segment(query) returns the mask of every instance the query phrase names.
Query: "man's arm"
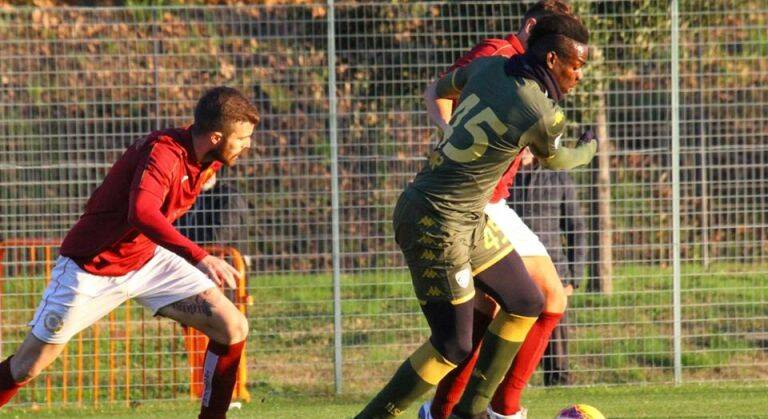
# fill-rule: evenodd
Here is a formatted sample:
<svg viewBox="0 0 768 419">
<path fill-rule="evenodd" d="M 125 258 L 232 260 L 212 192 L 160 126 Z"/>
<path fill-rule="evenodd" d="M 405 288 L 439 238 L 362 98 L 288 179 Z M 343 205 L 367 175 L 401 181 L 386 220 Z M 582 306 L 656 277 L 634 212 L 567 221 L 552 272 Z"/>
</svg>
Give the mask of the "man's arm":
<svg viewBox="0 0 768 419">
<path fill-rule="evenodd" d="M 452 115 L 454 100 L 438 98 L 434 100 L 437 107 L 442 120 L 447 124 L 449 123 Z"/>
<path fill-rule="evenodd" d="M 145 161 L 138 165 L 130 191 L 127 221 L 141 233 L 155 243 L 181 256 L 197 267 L 211 278 L 215 282 L 220 285 L 225 282 L 232 287 L 236 286 L 234 278 L 240 274 L 223 260 L 210 255 L 203 249 L 176 230 L 163 213 L 161 209 L 170 189 L 170 185 L 175 179 L 174 172 L 178 170 L 180 157 L 165 145 L 156 143 L 149 151 Z"/>
<path fill-rule="evenodd" d="M 206 251 L 176 230 L 161 211 L 163 200 L 154 194 L 142 188 L 131 193 L 129 205 L 128 222 L 143 234 L 155 243 L 179 255 L 194 264 L 199 262 L 208 255 Z"/>
<path fill-rule="evenodd" d="M 452 100 L 458 98 L 466 82 L 467 72 L 466 68 L 459 68 L 439 78 L 428 85 L 424 93 L 425 104 L 429 118 L 444 132 L 450 130 L 449 122 L 451 117 L 452 107 Z"/>
<path fill-rule="evenodd" d="M 446 72 L 439 76 L 442 77 L 455 71 L 460 68 L 467 67 L 475 58 L 494 56 L 499 51 L 499 47 L 493 40 L 487 39 L 477 44 L 467 53 L 456 60 Z M 438 109 L 438 113 L 447 126 L 452 115 L 454 101 L 450 99 L 440 98 L 433 99 Z M 511 47 L 508 43 L 505 47 Z M 442 129 L 443 125 L 438 125 Z"/>
<path fill-rule="evenodd" d="M 537 156 L 541 165 L 546 168 L 554 170 L 569 170 L 589 163 L 597 152 L 597 141 L 590 142 L 574 148 L 570 148 L 562 146 L 558 147 L 553 154 L 546 158 Z"/>
<path fill-rule="evenodd" d="M 448 69 L 446 73 L 451 72 L 459 68 L 468 66 L 476 58 L 493 56 L 500 52 L 500 46 L 496 43 L 500 40 L 485 39 L 476 45 L 468 52 L 455 61 Z M 511 47 L 507 42 L 503 42 L 502 48 Z"/>
<path fill-rule="evenodd" d="M 546 100 L 534 105 L 534 111 L 539 113 L 538 120 L 521 137 L 521 146 L 528 145 L 533 153 L 537 158 L 542 167 L 554 170 L 568 170 L 589 163 L 597 152 L 597 140 L 593 138 L 589 141 L 581 142 L 574 149 L 561 145 L 565 129 L 565 116 L 561 109 L 550 100 Z"/>
</svg>

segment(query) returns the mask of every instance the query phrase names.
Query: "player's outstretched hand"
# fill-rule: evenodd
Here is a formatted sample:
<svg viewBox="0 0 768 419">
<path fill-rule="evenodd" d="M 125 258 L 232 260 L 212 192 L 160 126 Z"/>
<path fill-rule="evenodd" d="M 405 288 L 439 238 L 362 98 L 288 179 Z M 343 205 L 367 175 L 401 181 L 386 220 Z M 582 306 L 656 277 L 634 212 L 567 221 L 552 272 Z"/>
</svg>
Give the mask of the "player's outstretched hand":
<svg viewBox="0 0 768 419">
<path fill-rule="evenodd" d="M 597 141 L 597 137 L 593 130 L 590 128 L 585 131 L 581 136 L 577 142 L 577 147 L 590 143 L 592 141 Z"/>
<path fill-rule="evenodd" d="M 240 273 L 232 266 L 222 259 L 212 255 L 208 255 L 199 262 L 196 267 L 211 278 L 218 286 L 223 286 L 225 284 L 232 289 L 236 289 L 237 285 L 236 279 L 240 277 Z"/>
</svg>

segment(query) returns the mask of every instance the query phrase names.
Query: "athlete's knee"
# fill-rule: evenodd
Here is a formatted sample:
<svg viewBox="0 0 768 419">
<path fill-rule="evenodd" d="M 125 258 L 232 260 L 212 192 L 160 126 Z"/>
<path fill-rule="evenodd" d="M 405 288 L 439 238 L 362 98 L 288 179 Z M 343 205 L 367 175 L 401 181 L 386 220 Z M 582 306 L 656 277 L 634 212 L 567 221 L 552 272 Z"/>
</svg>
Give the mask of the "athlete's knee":
<svg viewBox="0 0 768 419">
<path fill-rule="evenodd" d="M 544 310 L 549 312 L 560 313 L 565 311 L 567 304 L 567 296 L 558 275 L 554 275 L 553 277 L 547 279 L 544 283 L 545 285 L 542 289 L 544 296 L 545 303 L 544 304 Z"/>
<path fill-rule="evenodd" d="M 505 313 L 521 315 L 528 317 L 537 317 L 544 310 L 545 302 L 545 298 L 541 291 L 536 287 L 529 287 L 526 289 L 521 289 L 514 301 L 505 308 Z"/>
<path fill-rule="evenodd" d="M 544 311 L 553 312 L 559 313 L 564 312 L 567 304 L 567 298 L 558 273 L 550 258 L 546 257 L 529 257 L 524 259 L 525 266 L 531 277 L 537 285 L 543 294 L 544 300 Z"/>
<path fill-rule="evenodd" d="M 543 294 L 536 288 L 530 292 L 525 295 L 524 306 L 529 308 L 527 315 L 532 316 L 538 316 L 543 311 L 545 304 L 545 298 Z"/>
<path fill-rule="evenodd" d="M 444 358 L 454 364 L 458 365 L 470 355 L 472 351 L 472 340 L 471 336 L 456 336 L 455 338 L 447 339 L 442 342 L 432 342 L 433 345 Z"/>
<path fill-rule="evenodd" d="M 465 360 L 472 352 L 472 344 L 471 339 L 464 339 L 453 342 L 446 346 L 446 351 L 443 355 L 446 359 L 455 364 L 458 364 Z"/>
<path fill-rule="evenodd" d="M 249 325 L 246 317 L 241 313 L 238 310 L 236 314 L 226 321 L 225 336 L 226 344 L 233 344 L 241 342 L 245 340 L 249 332 Z"/>
<path fill-rule="evenodd" d="M 567 297 L 564 289 L 558 278 L 557 284 L 546 290 L 545 301 L 545 310 L 549 312 L 561 313 L 565 311 L 567 306 Z"/>
</svg>

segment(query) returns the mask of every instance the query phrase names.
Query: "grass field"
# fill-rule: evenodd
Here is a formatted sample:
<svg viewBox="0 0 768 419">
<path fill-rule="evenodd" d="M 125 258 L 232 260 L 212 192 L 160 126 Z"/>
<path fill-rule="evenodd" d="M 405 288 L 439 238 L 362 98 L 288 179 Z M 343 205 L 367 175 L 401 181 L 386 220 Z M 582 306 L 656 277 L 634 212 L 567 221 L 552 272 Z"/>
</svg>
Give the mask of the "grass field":
<svg viewBox="0 0 768 419">
<path fill-rule="evenodd" d="M 47 407 L 65 401 L 70 404 L 107 405 L 124 400 L 182 400 L 189 396 L 189 365 L 180 328 L 168 320 L 154 320 L 148 312 L 135 304 L 117 310 L 110 322 L 108 318 L 80 334 L 46 374 L 21 391 L 14 401 L 23 406 L 35 402 Z M 636 264 L 616 267 L 612 296 L 580 291 L 572 298 L 569 318 L 572 325 L 569 347 L 573 383 L 577 385 L 660 385 L 674 381 L 671 267 Z M 684 264 L 682 283 L 682 382 L 766 382 L 768 378 L 768 337 L 765 333 L 768 316 L 768 265 L 718 264 L 706 268 Z M 333 328 L 332 291 L 330 275 L 255 275 L 251 279 L 251 293 L 259 299 L 249 310 L 251 333 L 248 345 L 248 382 L 259 392 L 270 394 L 331 394 L 333 390 Z M 369 394 L 379 388 L 408 354 L 426 338 L 427 328 L 412 294 L 409 278 L 403 270 L 387 270 L 376 273 L 344 274 L 342 284 L 343 390 L 350 394 Z M 3 357 L 10 354 L 23 336 L 45 282 L 41 277 L 31 276 L 2 282 L 3 291 L 0 329 L 4 343 Z M 531 383 L 541 383 L 541 377 L 534 376 Z"/>
<path fill-rule="evenodd" d="M 719 386 L 690 384 L 678 387 L 651 386 L 641 387 L 632 386 L 549 389 L 534 388 L 526 392 L 523 403 L 529 410 L 529 419 L 553 418 L 559 409 L 573 403 L 586 403 L 597 407 L 609 418 L 687 418 L 702 417 L 747 418 L 768 417 L 768 394 L 765 385 L 744 386 L 728 385 Z M 352 417 L 366 402 L 367 398 L 358 396 L 330 397 L 310 397 L 297 394 L 255 393 L 254 401 L 232 411 L 229 418 L 321 418 L 335 419 Z M 159 403 L 155 402 L 131 407 L 112 407 L 79 409 L 67 408 L 57 410 L 35 409 L 13 409 L 0 411 L 0 418 L 60 418 L 67 417 L 90 418 L 158 418 L 167 419 L 196 417 L 197 405 L 190 402 L 175 402 Z M 417 406 L 413 406 L 401 418 L 415 418 Z"/>
</svg>

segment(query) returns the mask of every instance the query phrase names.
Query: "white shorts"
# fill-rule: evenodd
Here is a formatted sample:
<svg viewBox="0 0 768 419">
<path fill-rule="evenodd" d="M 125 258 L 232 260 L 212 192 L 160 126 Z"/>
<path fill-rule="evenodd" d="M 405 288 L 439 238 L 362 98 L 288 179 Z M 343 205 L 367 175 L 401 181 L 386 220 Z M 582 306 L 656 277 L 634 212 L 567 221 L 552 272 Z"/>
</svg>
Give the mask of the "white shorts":
<svg viewBox="0 0 768 419">
<path fill-rule="evenodd" d="M 175 302 L 200 293 L 216 286 L 207 276 L 184 259 L 168 250 L 158 246 L 154 256 L 140 269 L 118 277 L 94 275 L 85 271 L 68 257 L 59 257 L 51 275 L 51 280 L 36 311 L 33 319 L 29 324 L 32 328 L 31 332 L 39 339 L 47 343 L 58 344 L 66 343 L 77 333 L 93 324 L 129 299 L 133 299 L 156 314 L 160 308 Z"/>
<path fill-rule="evenodd" d="M 505 200 L 498 201 L 500 202 L 487 204 L 484 210 L 488 216 L 501 230 L 514 247 L 515 251 L 522 257 L 539 256 L 549 256 L 546 249 L 538 237 L 523 221 L 516 213 L 516 212 L 507 205 Z"/>
</svg>

